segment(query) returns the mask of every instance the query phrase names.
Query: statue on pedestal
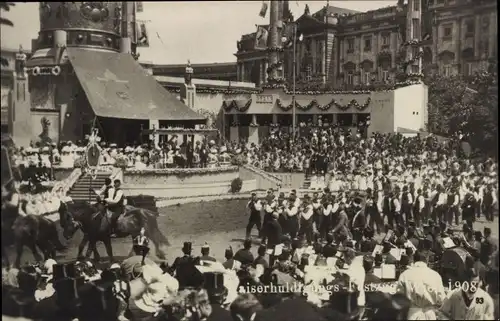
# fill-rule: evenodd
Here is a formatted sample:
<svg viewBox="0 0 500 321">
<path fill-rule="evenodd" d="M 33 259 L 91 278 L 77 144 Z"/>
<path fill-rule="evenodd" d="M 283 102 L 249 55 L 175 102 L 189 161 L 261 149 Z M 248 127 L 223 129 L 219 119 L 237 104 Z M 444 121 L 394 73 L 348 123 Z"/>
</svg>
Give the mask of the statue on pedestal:
<svg viewBox="0 0 500 321">
<path fill-rule="evenodd" d="M 27 56 L 24 51 L 22 46 L 20 45 L 18 53 L 16 55 L 16 63 L 15 72 L 17 73 L 18 77 L 23 77 L 25 76 L 26 62 Z"/>
<path fill-rule="evenodd" d="M 191 67 L 190 60 L 188 60 L 188 63 L 185 70 L 185 84 L 190 86 L 192 83 L 193 68 Z"/>
</svg>

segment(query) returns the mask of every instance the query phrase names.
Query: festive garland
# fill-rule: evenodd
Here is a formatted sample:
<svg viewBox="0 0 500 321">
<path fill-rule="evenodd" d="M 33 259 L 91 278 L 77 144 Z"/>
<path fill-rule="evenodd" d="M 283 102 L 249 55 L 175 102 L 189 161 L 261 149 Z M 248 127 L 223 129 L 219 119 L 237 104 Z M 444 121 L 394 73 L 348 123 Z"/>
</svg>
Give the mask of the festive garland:
<svg viewBox="0 0 500 321">
<path fill-rule="evenodd" d="M 239 171 L 237 166 L 230 166 L 228 167 L 206 168 L 188 168 L 182 169 L 178 168 L 168 169 L 144 169 L 138 170 L 133 168 L 125 169 L 125 174 L 151 175 L 172 176 L 179 176 L 183 177 L 199 175 L 212 174 L 216 174 Z"/>
<path fill-rule="evenodd" d="M 392 91 L 412 84 L 414 83 L 406 83 L 404 80 L 393 84 L 381 84 L 376 86 L 368 85 L 361 85 L 354 87 L 360 89 L 348 90 L 333 90 L 321 88 L 302 88 L 295 91 L 295 95 L 311 95 L 334 94 L 368 94 L 372 92 L 383 92 Z M 259 94 L 263 93 L 265 89 L 283 89 L 287 95 L 292 95 L 293 91 L 284 84 L 266 84 L 261 87 L 263 88 L 249 89 L 238 89 L 208 88 L 210 89 L 202 88 L 197 88 L 196 93 L 221 94 L 229 95 L 244 94 Z M 163 86 L 170 92 L 180 93 L 180 88 L 171 86 Z M 390 70 L 393 72 L 396 70 Z"/>
<path fill-rule="evenodd" d="M 244 104 L 246 105 L 239 107 L 236 101 L 237 100 L 233 100 L 229 103 L 226 101 L 224 101 L 222 106 L 226 112 L 229 111 L 234 108 L 235 109 L 240 112 L 246 112 L 249 108 L 252 102 L 252 99 L 250 99 Z"/>
<path fill-rule="evenodd" d="M 303 111 L 309 110 L 315 107 L 323 111 L 327 111 L 333 106 L 337 107 L 340 110 L 344 111 L 352 107 L 353 107 L 361 111 L 365 109 L 369 106 L 372 98 L 368 97 L 365 103 L 360 105 L 357 100 L 353 99 L 347 104 L 343 105 L 339 103 L 333 98 L 329 103 L 325 105 L 320 105 L 314 98 L 308 105 L 300 105 L 299 103 L 295 102 L 297 108 Z M 293 107 L 293 102 L 288 105 L 283 105 L 280 99 L 277 99 L 277 103 L 278 107 L 284 111 L 290 111 Z"/>
</svg>

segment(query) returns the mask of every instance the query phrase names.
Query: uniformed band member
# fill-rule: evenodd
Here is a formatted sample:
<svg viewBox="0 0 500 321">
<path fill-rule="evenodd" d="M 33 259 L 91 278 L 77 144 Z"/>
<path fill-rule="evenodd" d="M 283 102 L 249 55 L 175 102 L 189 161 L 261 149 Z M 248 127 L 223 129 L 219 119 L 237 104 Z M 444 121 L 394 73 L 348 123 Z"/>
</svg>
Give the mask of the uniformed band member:
<svg viewBox="0 0 500 321">
<path fill-rule="evenodd" d="M 262 206 L 261 201 L 257 199 L 256 193 L 252 193 L 251 198 L 247 205 L 247 213 L 249 216 L 249 220 L 246 229 L 246 237 L 248 240 L 251 236 L 251 231 L 255 225 L 260 237 L 261 235 L 261 227 L 262 229 L 261 214 Z"/>
<path fill-rule="evenodd" d="M 210 248 L 208 244 L 208 243 L 205 242 L 201 249 L 201 252 L 200 261 L 203 261 L 216 262 L 216 259 L 210 256 Z"/>
<path fill-rule="evenodd" d="M 241 262 L 234 259 L 234 253 L 232 247 L 229 247 L 229 248 L 225 250 L 225 257 L 226 261 L 223 264 L 224 268 L 229 269 L 227 270 L 232 270 L 236 271 L 240 270 L 241 266 Z"/>
<path fill-rule="evenodd" d="M 134 240 L 133 245 L 133 249 L 136 255 L 144 256 L 143 257 L 143 261 L 144 263 L 144 259 L 149 252 L 149 240 L 145 235 L 145 229 L 141 227 L 140 233 Z"/>
</svg>

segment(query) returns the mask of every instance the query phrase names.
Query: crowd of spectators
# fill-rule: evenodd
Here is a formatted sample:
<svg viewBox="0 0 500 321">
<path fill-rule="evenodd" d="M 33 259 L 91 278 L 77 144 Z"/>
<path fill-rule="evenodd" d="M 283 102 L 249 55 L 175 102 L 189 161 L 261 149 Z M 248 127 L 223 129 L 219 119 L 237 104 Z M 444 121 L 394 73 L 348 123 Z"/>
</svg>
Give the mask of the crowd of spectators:
<svg viewBox="0 0 500 321">
<path fill-rule="evenodd" d="M 191 242 L 185 242 L 180 256 L 170 266 L 166 262 L 156 263 L 147 257 L 147 240 L 140 242 L 141 234 L 134 242 L 135 255 L 101 270 L 88 260 L 59 265 L 52 258 L 42 264 L 32 265 L 17 269 L 2 269 L 2 315 L 23 316 L 35 320 L 100 320 L 197 321 L 266 321 L 419 320 L 492 320 L 498 318 L 498 249 L 491 247 L 493 240 L 486 234 L 478 240 L 481 253 L 464 261 L 467 267 L 460 279 L 450 281 L 431 268 L 429 258 L 439 254 L 434 246 L 438 239 L 425 242 L 430 236 L 447 238 L 446 232 L 430 229 L 423 232 L 424 236 L 387 232 L 381 250 L 376 250 L 377 245 L 368 229 L 360 241 L 363 254 L 351 239 L 327 238 L 326 243 L 315 243 L 310 246 L 302 240 L 294 240 L 269 250 L 264 244 L 258 247 L 256 256 L 251 240 L 245 241 L 242 248 L 234 253 L 232 248 L 226 248 L 223 262 L 214 258 L 207 243 L 201 247 L 200 256 L 194 255 Z M 480 298 L 481 304 L 466 304 L 465 299 L 474 301 Z M 400 245 L 396 248 L 387 245 L 393 242 Z"/>
</svg>

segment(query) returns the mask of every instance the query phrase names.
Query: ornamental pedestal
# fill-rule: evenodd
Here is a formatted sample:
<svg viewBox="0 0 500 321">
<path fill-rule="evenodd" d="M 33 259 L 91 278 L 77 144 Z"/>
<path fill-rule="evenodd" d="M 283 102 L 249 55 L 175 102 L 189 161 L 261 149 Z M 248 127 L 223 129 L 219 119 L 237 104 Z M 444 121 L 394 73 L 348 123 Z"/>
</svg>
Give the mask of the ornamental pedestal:
<svg viewBox="0 0 500 321">
<path fill-rule="evenodd" d="M 248 142 L 258 144 L 259 142 L 259 127 L 257 126 L 249 126 L 249 131 Z"/>
<path fill-rule="evenodd" d="M 230 141 L 234 141 L 238 142 L 239 140 L 239 127 L 233 126 L 231 126 L 230 129 L 230 138 L 229 136 Z"/>
</svg>

